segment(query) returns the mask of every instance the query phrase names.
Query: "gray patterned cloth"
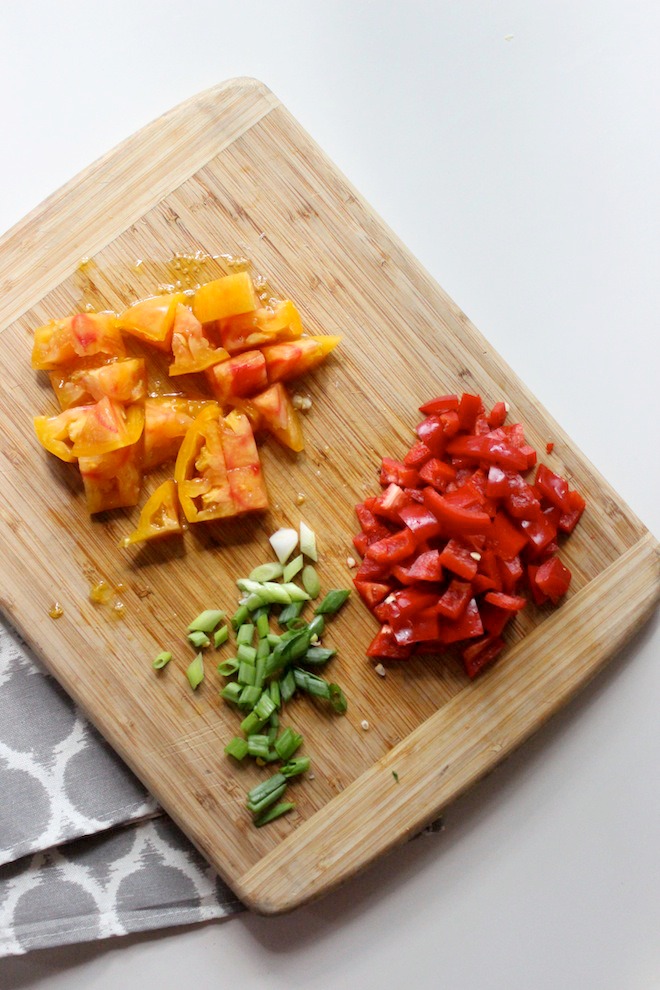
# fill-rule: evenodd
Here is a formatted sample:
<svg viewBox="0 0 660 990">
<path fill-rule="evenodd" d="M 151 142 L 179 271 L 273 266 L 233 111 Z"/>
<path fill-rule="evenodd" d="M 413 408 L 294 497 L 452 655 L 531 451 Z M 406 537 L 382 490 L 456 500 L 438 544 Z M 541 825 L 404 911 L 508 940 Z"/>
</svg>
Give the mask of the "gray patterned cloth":
<svg viewBox="0 0 660 990">
<path fill-rule="evenodd" d="M 224 917 L 243 907 L 217 877 L 51 677 L 46 674 L 14 631 L 0 622 L 0 865 L 0 956 L 50 946 Z"/>
</svg>

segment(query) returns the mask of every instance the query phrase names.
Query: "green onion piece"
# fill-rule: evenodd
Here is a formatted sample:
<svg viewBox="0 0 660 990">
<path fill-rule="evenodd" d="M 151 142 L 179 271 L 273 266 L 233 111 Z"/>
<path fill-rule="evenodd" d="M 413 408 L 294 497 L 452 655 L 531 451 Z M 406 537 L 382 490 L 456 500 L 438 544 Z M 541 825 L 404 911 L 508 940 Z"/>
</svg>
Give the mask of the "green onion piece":
<svg viewBox="0 0 660 990">
<path fill-rule="evenodd" d="M 187 629 L 188 632 L 200 631 L 209 634 L 213 632 L 226 615 L 223 610 L 204 610 L 191 622 Z"/>
<path fill-rule="evenodd" d="M 238 629 L 249 617 L 249 611 L 246 605 L 242 603 L 231 618 L 231 623 L 234 630 Z"/>
<path fill-rule="evenodd" d="M 237 587 L 246 594 L 260 594 L 261 582 L 255 581 L 248 578 L 239 578 L 236 582 Z"/>
<path fill-rule="evenodd" d="M 278 709 L 281 705 L 281 696 L 280 685 L 277 680 L 270 681 L 269 690 L 269 694 L 271 699 L 276 707 Z"/>
<path fill-rule="evenodd" d="M 272 581 L 282 577 L 283 571 L 282 563 L 276 562 L 268 562 L 254 568 L 250 574 L 249 579 L 256 582 Z"/>
<path fill-rule="evenodd" d="M 204 671 L 203 658 L 201 653 L 198 654 L 188 667 L 186 671 L 187 678 L 192 689 L 195 690 L 202 682 L 204 678 Z"/>
<path fill-rule="evenodd" d="M 315 533 L 311 529 L 305 522 L 301 520 L 300 525 L 300 545 L 302 553 L 316 563 L 318 558 Z"/>
<path fill-rule="evenodd" d="M 316 599 L 320 593 L 321 585 L 318 575 L 313 565 L 309 564 L 303 568 L 301 579 L 304 589 L 309 595 L 311 599 Z"/>
<path fill-rule="evenodd" d="M 298 541 L 298 533 L 294 530 L 290 528 L 280 528 L 268 538 L 279 562 L 284 565 L 297 545 Z"/>
<path fill-rule="evenodd" d="M 301 554 L 292 559 L 283 569 L 282 578 L 285 583 L 291 582 L 293 578 L 303 569 L 303 555 Z"/>
<path fill-rule="evenodd" d="M 216 649 L 223 645 L 228 639 L 229 631 L 227 625 L 224 625 L 214 632 L 214 645 Z"/>
<path fill-rule="evenodd" d="M 270 631 L 269 618 L 268 611 L 262 611 L 256 618 L 256 626 L 258 639 L 263 641 Z"/>
<path fill-rule="evenodd" d="M 246 709 L 252 710 L 261 697 L 262 689 L 255 685 L 248 684 L 243 687 L 239 699 L 239 707 Z"/>
<path fill-rule="evenodd" d="M 287 702 L 292 698 L 296 691 L 297 687 L 293 672 L 290 668 L 279 681 L 281 698 L 282 702 Z"/>
<path fill-rule="evenodd" d="M 258 717 L 252 710 L 243 720 L 241 723 L 241 729 L 244 733 L 246 737 L 259 732 L 263 727 L 264 721 L 258 718 Z"/>
<path fill-rule="evenodd" d="M 279 715 L 277 711 L 271 713 L 269 720 L 269 725 L 272 727 L 278 728 L 280 723 Z"/>
<path fill-rule="evenodd" d="M 273 747 L 278 735 L 278 726 L 270 724 L 270 717 L 269 719 L 269 726 L 267 735 L 268 737 L 269 747 Z M 276 759 L 278 756 L 277 752 L 278 751 L 274 750 Z"/>
<path fill-rule="evenodd" d="M 256 648 L 256 659 L 257 663 L 260 659 L 266 659 L 271 651 L 270 646 L 266 638 L 262 638 L 264 639 L 259 640 Z"/>
<path fill-rule="evenodd" d="M 286 591 L 291 601 L 297 601 L 304 602 L 309 600 L 310 598 L 309 594 L 294 583 L 290 582 L 279 586 Z"/>
<path fill-rule="evenodd" d="M 172 658 L 172 654 L 169 652 L 163 651 L 156 656 L 152 662 L 153 669 L 159 670 L 163 668 L 170 662 Z"/>
<path fill-rule="evenodd" d="M 257 656 L 254 667 L 255 673 L 255 677 L 254 681 L 255 685 L 263 688 L 263 685 L 265 680 L 267 656 Z"/>
<path fill-rule="evenodd" d="M 316 647 L 310 647 L 300 662 L 310 666 L 321 666 L 328 662 L 336 653 L 335 649 Z"/>
<path fill-rule="evenodd" d="M 346 698 L 341 688 L 337 684 L 331 683 L 329 686 L 329 699 L 334 711 L 340 714 L 344 714 L 348 707 Z"/>
<path fill-rule="evenodd" d="M 316 697 L 326 699 L 330 699 L 329 683 L 323 679 L 307 671 L 295 667 L 293 670 L 296 686 Z"/>
<path fill-rule="evenodd" d="M 255 685 L 256 671 L 255 665 L 243 660 L 239 662 L 238 673 L 238 683 L 242 685 Z"/>
<path fill-rule="evenodd" d="M 304 601 L 295 601 L 283 608 L 279 616 L 278 623 L 283 628 L 287 628 L 287 625 L 291 620 L 299 617 L 304 607 Z"/>
<path fill-rule="evenodd" d="M 233 703 L 238 704 L 243 688 L 238 682 L 232 681 L 223 688 L 220 693 L 223 699 Z"/>
<path fill-rule="evenodd" d="M 264 598 L 259 594 L 253 593 L 255 594 L 249 594 L 245 602 L 246 607 L 250 613 L 264 607 Z"/>
<path fill-rule="evenodd" d="M 288 726 L 274 742 L 274 747 L 281 761 L 288 762 L 303 742 L 303 737 Z"/>
<path fill-rule="evenodd" d="M 309 648 L 311 639 L 308 628 L 293 633 L 289 638 L 282 637 L 280 641 L 274 648 L 267 661 L 266 672 L 267 678 L 285 667 L 291 662 L 304 656 Z"/>
<path fill-rule="evenodd" d="M 254 819 L 254 826 L 261 827 L 282 816 L 295 808 L 295 804 L 291 802 L 280 802 L 268 808 Z"/>
<path fill-rule="evenodd" d="M 308 771 L 310 766 L 310 756 L 303 756 L 292 759 L 280 768 L 280 773 L 287 778 L 299 775 Z"/>
<path fill-rule="evenodd" d="M 333 589 L 327 593 L 324 599 L 315 609 L 315 615 L 328 615 L 336 613 L 340 609 L 350 596 L 350 589 Z"/>
<path fill-rule="evenodd" d="M 396 783 L 399 783 L 399 777 L 398 773 L 394 770 L 392 770 L 392 775 Z"/>
<path fill-rule="evenodd" d="M 254 664 L 256 657 L 256 648 L 244 644 L 240 644 L 237 649 L 237 656 L 239 660 Z"/>
<path fill-rule="evenodd" d="M 217 670 L 223 677 L 230 677 L 238 671 L 239 667 L 239 660 L 235 657 L 231 657 L 222 662 L 217 665 Z"/>
<path fill-rule="evenodd" d="M 256 815 L 279 800 L 287 786 L 287 779 L 282 773 L 275 773 L 269 778 L 257 785 L 248 792 L 247 799 L 247 808 Z"/>
<path fill-rule="evenodd" d="M 281 636 L 273 633 L 269 633 L 266 638 L 266 640 L 270 647 L 274 647 L 281 641 Z"/>
<path fill-rule="evenodd" d="M 244 623 L 237 629 L 236 638 L 237 645 L 251 645 L 253 639 L 255 627 L 253 623 Z"/>
<path fill-rule="evenodd" d="M 317 615 L 309 622 L 308 627 L 313 640 L 313 636 L 321 637 L 325 629 L 325 620 L 323 615 Z"/>
<path fill-rule="evenodd" d="M 292 597 L 288 593 L 285 586 L 271 581 L 262 583 L 260 593 L 265 602 L 287 605 L 292 601 Z"/>
<path fill-rule="evenodd" d="M 248 755 L 266 760 L 268 759 L 269 747 L 269 741 L 268 736 L 259 733 L 255 733 L 247 737 Z"/>
<path fill-rule="evenodd" d="M 225 747 L 224 752 L 226 755 L 234 757 L 237 760 L 243 760 L 248 753 L 248 745 L 246 740 L 240 737 L 234 737 Z"/>
<path fill-rule="evenodd" d="M 187 638 L 190 643 L 198 649 L 210 646 L 210 640 L 204 631 L 198 630 L 188 634 Z"/>
<path fill-rule="evenodd" d="M 277 707 L 270 694 L 268 691 L 264 691 L 257 702 L 254 706 L 253 711 L 257 717 L 265 722 L 276 709 Z"/>
</svg>

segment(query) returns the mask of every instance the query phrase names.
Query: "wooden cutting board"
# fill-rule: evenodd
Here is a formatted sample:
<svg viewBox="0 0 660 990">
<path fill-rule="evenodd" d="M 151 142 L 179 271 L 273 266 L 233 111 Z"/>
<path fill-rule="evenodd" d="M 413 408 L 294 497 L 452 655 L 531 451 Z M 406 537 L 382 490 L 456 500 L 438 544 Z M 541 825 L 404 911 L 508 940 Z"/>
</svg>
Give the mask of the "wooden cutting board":
<svg viewBox="0 0 660 990">
<path fill-rule="evenodd" d="M 652 612 L 659 590 L 657 543 L 512 372 L 268 90 L 253 80 L 237 79 L 195 97 L 142 130 L 59 191 L 0 241 L 0 491 L 2 608 L 37 654 L 245 904 L 268 914 L 290 909 L 333 887 L 435 818 L 444 806 L 496 765 L 582 687 Z M 235 608 L 234 578 L 268 557 L 266 537 L 275 527 L 305 519 L 319 534 L 324 587 L 348 585 L 354 503 L 376 490 L 380 457 L 402 455 L 411 443 L 419 404 L 436 393 L 468 390 L 481 393 L 488 403 L 505 397 L 540 451 L 552 439 L 556 450 L 546 461 L 586 495 L 589 509 L 561 553 L 574 575 L 571 591 L 558 610 L 528 608 L 510 634 L 510 649 L 492 670 L 470 685 L 456 663 L 426 659 L 389 668 L 383 680 L 364 657 L 376 624 L 356 597 L 334 622 L 330 638 L 341 647 L 332 672 L 350 699 L 346 717 L 328 716 L 312 703 L 294 702 L 290 721 L 304 732 L 315 778 L 295 785 L 296 812 L 262 830 L 254 829 L 243 804 L 246 790 L 265 775 L 256 768 L 237 768 L 223 756 L 223 745 L 236 732 L 236 715 L 219 701 L 214 662 L 198 692 L 189 690 L 183 671 L 192 657 L 181 631 L 202 607 Z M 261 452 L 273 506 L 267 516 L 188 535 L 185 544 L 122 552 L 117 541 L 133 528 L 136 511 L 89 520 L 74 470 L 42 452 L 33 435 L 32 416 L 55 408 L 46 377 L 30 370 L 31 333 L 40 323 L 85 307 L 120 309 L 134 299 L 190 274 L 208 279 L 228 269 L 220 255 L 246 256 L 277 292 L 297 301 L 309 331 L 345 335 L 337 354 L 300 386 L 314 401 L 305 421 L 306 452 L 296 457 L 267 442 Z M 90 586 L 100 579 L 123 587 L 124 616 L 89 600 Z M 149 662 L 163 648 L 176 657 L 159 676 Z M 60 620 L 48 617 L 55 599 L 65 607 Z M 198 265 L 172 258 L 200 252 Z"/>
</svg>

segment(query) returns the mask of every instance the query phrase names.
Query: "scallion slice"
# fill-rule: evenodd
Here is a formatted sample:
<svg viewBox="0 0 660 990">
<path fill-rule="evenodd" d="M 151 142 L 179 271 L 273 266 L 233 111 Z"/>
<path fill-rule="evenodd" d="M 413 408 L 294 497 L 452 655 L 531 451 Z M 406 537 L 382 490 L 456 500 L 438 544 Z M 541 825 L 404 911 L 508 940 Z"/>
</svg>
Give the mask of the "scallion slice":
<svg viewBox="0 0 660 990">
<path fill-rule="evenodd" d="M 288 762 L 303 742 L 303 737 L 288 726 L 274 742 L 274 747 L 278 755 L 282 761 Z"/>
<path fill-rule="evenodd" d="M 292 603 L 281 610 L 278 621 L 279 625 L 283 628 L 287 628 L 288 623 L 293 619 L 300 617 L 301 614 L 304 607 L 304 601 L 293 601 Z"/>
<path fill-rule="evenodd" d="M 256 627 L 259 640 L 263 640 L 268 634 L 270 630 L 268 611 L 263 611 L 256 618 Z"/>
<path fill-rule="evenodd" d="M 285 590 L 288 595 L 291 602 L 297 601 L 302 602 L 308 601 L 310 598 L 309 594 L 293 582 L 289 582 L 278 586 Z"/>
<path fill-rule="evenodd" d="M 239 667 L 239 660 L 235 657 L 230 657 L 218 664 L 217 669 L 218 673 L 225 677 L 230 677 L 238 671 Z"/>
<path fill-rule="evenodd" d="M 194 659 L 187 668 L 186 673 L 187 678 L 192 689 L 195 690 L 202 682 L 204 678 L 204 667 L 202 654 L 198 653 Z"/>
<path fill-rule="evenodd" d="M 325 664 L 335 655 L 337 650 L 333 649 L 314 646 L 308 649 L 301 662 L 309 666 L 320 666 Z"/>
<path fill-rule="evenodd" d="M 303 568 L 301 577 L 303 586 L 311 599 L 316 599 L 320 593 L 321 583 L 315 568 L 310 563 Z"/>
<path fill-rule="evenodd" d="M 163 651 L 156 656 L 152 662 L 153 669 L 159 670 L 163 668 L 171 661 L 172 657 L 171 652 Z"/>
<path fill-rule="evenodd" d="M 234 630 L 238 629 L 249 617 L 249 611 L 246 605 L 242 603 L 231 618 L 231 623 Z"/>
<path fill-rule="evenodd" d="M 282 563 L 276 562 L 268 562 L 254 568 L 249 575 L 250 580 L 258 582 L 272 581 L 282 577 L 283 571 Z"/>
<path fill-rule="evenodd" d="M 280 802 L 268 808 L 254 819 L 254 826 L 261 827 L 282 816 L 295 808 L 295 804 L 291 802 Z"/>
<path fill-rule="evenodd" d="M 223 688 L 220 693 L 224 700 L 237 704 L 238 704 L 243 688 L 237 681 L 232 681 Z"/>
<path fill-rule="evenodd" d="M 315 533 L 311 529 L 305 522 L 301 520 L 300 525 L 300 545 L 302 553 L 316 563 L 318 558 Z"/>
<path fill-rule="evenodd" d="M 300 756 L 289 761 L 280 768 L 280 772 L 284 777 L 289 778 L 299 775 L 308 771 L 310 766 L 310 756 Z"/>
<path fill-rule="evenodd" d="M 248 744 L 246 740 L 240 737 L 234 737 L 225 747 L 224 752 L 226 755 L 231 756 L 237 760 L 243 760 L 248 753 Z"/>
<path fill-rule="evenodd" d="M 201 612 L 189 625 L 187 631 L 192 632 L 200 631 L 204 633 L 211 634 L 225 617 L 224 611 L 220 610 L 215 610 L 209 609 Z"/>
<path fill-rule="evenodd" d="M 348 600 L 350 593 L 350 589 L 333 589 L 327 593 L 323 600 L 315 609 L 315 615 L 328 615 L 336 613 L 344 604 Z"/>
<path fill-rule="evenodd" d="M 284 565 L 289 558 L 298 543 L 298 534 L 295 529 L 287 528 L 281 528 L 270 536 L 269 540 L 280 564 Z"/>
<path fill-rule="evenodd" d="M 254 665 L 256 658 L 256 648 L 243 644 L 239 644 L 237 650 L 237 656 L 240 661 L 245 661 Z"/>
<path fill-rule="evenodd" d="M 238 629 L 236 635 L 236 641 L 237 645 L 245 644 L 246 645 L 251 645 L 253 639 L 255 627 L 253 623 L 243 623 Z"/>
<path fill-rule="evenodd" d="M 223 626 L 216 630 L 213 635 L 214 639 L 214 645 L 216 649 L 223 645 L 228 639 L 229 630 L 227 625 L 223 625 Z"/>
<path fill-rule="evenodd" d="M 196 630 L 188 634 L 187 638 L 190 643 L 198 649 L 202 649 L 210 646 L 210 640 L 206 633 L 200 630 Z"/>
<path fill-rule="evenodd" d="M 269 742 L 268 735 L 255 733 L 247 737 L 248 755 L 266 760 L 268 759 L 269 749 Z"/>
<path fill-rule="evenodd" d="M 297 556 L 287 563 L 283 570 L 282 578 L 285 583 L 290 582 L 303 568 L 303 554 L 298 554 Z"/>
</svg>

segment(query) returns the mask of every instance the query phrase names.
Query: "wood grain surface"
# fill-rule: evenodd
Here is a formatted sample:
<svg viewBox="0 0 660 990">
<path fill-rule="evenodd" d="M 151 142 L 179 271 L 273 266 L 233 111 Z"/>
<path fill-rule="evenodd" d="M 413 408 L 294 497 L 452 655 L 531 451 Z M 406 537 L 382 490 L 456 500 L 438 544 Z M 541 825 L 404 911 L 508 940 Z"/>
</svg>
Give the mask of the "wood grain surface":
<svg viewBox="0 0 660 990">
<path fill-rule="evenodd" d="M 39 656 L 203 854 L 248 905 L 267 914 L 288 910 L 333 887 L 435 818 L 444 806 L 505 757 L 584 685 L 653 611 L 660 588 L 657 542 L 464 316 L 263 84 L 240 78 L 203 93 L 155 121 L 64 187 L 0 240 L 0 497 L 2 608 Z M 376 491 L 380 457 L 402 455 L 410 445 L 420 403 L 436 393 L 479 391 L 489 403 L 505 397 L 535 446 L 556 445 L 547 461 L 588 498 L 588 510 L 560 554 L 574 573 L 571 591 L 558 610 L 528 608 L 507 637 L 511 647 L 495 667 L 471 685 L 454 661 L 413 660 L 378 677 L 364 655 L 376 624 L 356 597 L 334 622 L 328 638 L 341 647 L 332 672 L 350 699 L 346 717 L 331 716 L 305 699 L 291 703 L 290 720 L 304 733 L 315 779 L 296 784 L 296 812 L 262 830 L 255 830 L 243 803 L 246 790 L 264 776 L 257 767 L 236 768 L 222 755 L 225 742 L 236 732 L 236 715 L 217 698 L 220 681 L 209 661 L 205 683 L 193 694 L 183 673 L 192 656 L 181 633 L 202 607 L 236 607 L 234 579 L 265 559 L 267 534 L 302 517 L 319 533 L 324 588 L 348 585 L 355 502 Z M 308 332 L 345 335 L 335 355 L 299 386 L 314 402 L 305 420 L 306 451 L 292 456 L 267 441 L 261 453 L 272 505 L 267 515 L 189 533 L 183 542 L 123 552 L 117 544 L 135 525 L 137 510 L 89 519 L 75 470 L 42 452 L 33 434 L 32 416 L 55 408 L 46 376 L 30 370 L 32 330 L 47 320 L 86 307 L 120 309 L 160 285 L 190 285 L 226 272 L 236 257 L 246 257 L 277 293 L 297 301 Z M 89 600 L 90 587 L 100 579 L 122 588 L 123 615 Z M 158 676 L 149 660 L 164 648 L 176 659 Z M 47 613 L 56 598 L 65 610 L 56 622 Z"/>
</svg>

